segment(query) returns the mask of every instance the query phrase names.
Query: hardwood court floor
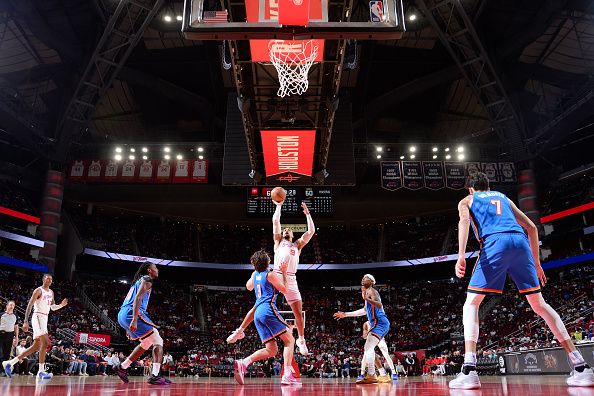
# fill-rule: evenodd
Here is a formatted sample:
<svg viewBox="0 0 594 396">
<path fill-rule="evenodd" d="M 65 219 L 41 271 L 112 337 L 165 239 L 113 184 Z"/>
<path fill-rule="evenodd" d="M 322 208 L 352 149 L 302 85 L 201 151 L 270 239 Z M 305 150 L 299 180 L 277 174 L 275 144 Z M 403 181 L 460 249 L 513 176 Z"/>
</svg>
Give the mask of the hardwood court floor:
<svg viewBox="0 0 594 396">
<path fill-rule="evenodd" d="M 490 396 L 494 395 L 511 396 L 594 396 L 594 388 L 570 388 L 565 385 L 566 376 L 535 376 L 507 376 L 481 377 L 482 389 L 477 391 L 449 390 L 446 382 L 451 378 L 435 377 L 417 377 L 404 379 L 392 384 L 356 385 L 353 379 L 304 379 L 302 386 L 281 387 L 278 378 L 270 379 L 246 379 L 246 384 L 242 386 L 237 385 L 232 378 L 193 379 L 187 378 L 170 378 L 174 383 L 168 386 L 153 386 L 146 383 L 144 378 L 132 376 L 130 384 L 123 384 L 115 377 L 70 377 L 58 376 L 49 381 L 41 381 L 29 376 L 16 376 L 12 379 L 0 378 L 0 396 L 73 396 L 77 395 L 94 396 L 138 396 L 142 395 L 157 396 L 216 396 L 220 395 L 241 396 L 267 396 L 271 395 L 288 396 L 341 396 L 345 395 L 362 396 L 380 396 L 413 395 L 436 396 L 444 395 L 461 396 Z"/>
</svg>

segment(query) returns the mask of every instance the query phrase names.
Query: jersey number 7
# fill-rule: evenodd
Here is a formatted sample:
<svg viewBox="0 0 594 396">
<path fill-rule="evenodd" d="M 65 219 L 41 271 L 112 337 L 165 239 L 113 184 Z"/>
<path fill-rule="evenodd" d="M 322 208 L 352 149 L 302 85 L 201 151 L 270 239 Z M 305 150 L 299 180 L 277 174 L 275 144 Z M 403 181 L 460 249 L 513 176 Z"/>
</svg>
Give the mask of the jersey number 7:
<svg viewBox="0 0 594 396">
<path fill-rule="evenodd" d="M 497 215 L 501 215 L 502 213 L 502 205 L 501 200 L 496 200 L 494 199 L 489 202 L 494 205 L 495 205 L 496 209 L 496 213 Z"/>
</svg>

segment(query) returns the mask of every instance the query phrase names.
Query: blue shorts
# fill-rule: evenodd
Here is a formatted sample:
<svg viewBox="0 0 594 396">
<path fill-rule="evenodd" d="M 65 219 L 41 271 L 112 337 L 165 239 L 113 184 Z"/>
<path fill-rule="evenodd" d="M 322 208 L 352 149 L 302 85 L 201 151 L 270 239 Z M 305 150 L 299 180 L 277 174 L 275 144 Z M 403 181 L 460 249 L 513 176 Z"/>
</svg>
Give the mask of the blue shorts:
<svg viewBox="0 0 594 396">
<path fill-rule="evenodd" d="M 386 318 L 381 318 L 383 319 L 378 319 L 375 324 L 370 327 L 369 333 L 375 336 L 380 340 L 384 338 L 388 333 L 390 329 L 390 323 L 388 319 Z"/>
<path fill-rule="evenodd" d="M 263 344 L 273 340 L 277 337 L 287 332 L 287 324 L 274 306 L 265 303 L 257 307 L 254 317 L 254 323 L 260 338 Z"/>
<path fill-rule="evenodd" d="M 137 324 L 137 328 L 135 332 L 130 332 L 129 327 L 133 317 L 132 308 L 122 307 L 118 314 L 118 322 L 121 327 L 126 330 L 126 332 L 130 340 L 141 340 L 151 335 L 157 326 L 152 322 L 146 313 L 142 312 L 139 313 Z"/>
<path fill-rule="evenodd" d="M 500 233 L 491 235 L 487 237 L 480 251 L 468 288 L 468 292 L 480 294 L 502 294 L 508 272 L 521 294 L 539 293 L 541 289 L 528 239 L 523 233 L 512 233 Z"/>
</svg>

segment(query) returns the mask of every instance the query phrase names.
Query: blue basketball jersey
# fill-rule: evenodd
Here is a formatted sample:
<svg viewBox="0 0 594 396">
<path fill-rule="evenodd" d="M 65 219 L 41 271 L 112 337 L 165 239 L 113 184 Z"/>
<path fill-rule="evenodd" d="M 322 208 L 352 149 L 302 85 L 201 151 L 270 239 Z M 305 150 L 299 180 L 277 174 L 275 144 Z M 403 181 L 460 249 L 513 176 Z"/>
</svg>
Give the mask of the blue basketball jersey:
<svg viewBox="0 0 594 396">
<path fill-rule="evenodd" d="M 383 321 L 388 321 L 387 317 L 383 308 L 377 308 L 373 306 L 373 305 L 366 301 L 365 304 L 366 311 L 368 320 L 372 329 L 378 322 Z M 381 300 L 378 293 L 378 298 Z"/>
<path fill-rule="evenodd" d="M 491 234 L 514 232 L 523 233 L 522 227 L 518 224 L 508 199 L 504 194 L 496 191 L 482 191 L 473 193 L 473 200 L 470 209 L 471 222 L 478 241 L 482 241 Z"/>
<path fill-rule="evenodd" d="M 152 280 L 147 274 L 136 281 L 131 287 L 122 305 L 122 308 L 126 307 L 133 308 L 133 304 L 136 297 L 140 289 L 140 286 L 143 280 L 146 282 L 151 282 L 152 284 Z M 142 300 L 139 308 L 141 312 L 145 312 L 147 308 L 152 288 L 147 291 Z"/>
<path fill-rule="evenodd" d="M 276 305 L 276 297 L 278 294 L 276 290 L 272 284 L 267 280 L 267 275 L 272 271 L 267 270 L 260 272 L 254 271 L 253 275 L 254 291 L 256 298 L 255 308 L 265 303 L 272 304 Z M 271 276 L 275 276 L 272 272 Z"/>
</svg>

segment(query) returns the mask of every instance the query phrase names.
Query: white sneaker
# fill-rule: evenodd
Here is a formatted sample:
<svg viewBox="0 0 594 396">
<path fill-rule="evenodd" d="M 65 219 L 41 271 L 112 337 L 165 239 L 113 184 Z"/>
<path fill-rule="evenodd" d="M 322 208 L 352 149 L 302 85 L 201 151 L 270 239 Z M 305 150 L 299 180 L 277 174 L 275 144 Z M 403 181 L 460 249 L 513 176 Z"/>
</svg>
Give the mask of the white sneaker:
<svg viewBox="0 0 594 396">
<path fill-rule="evenodd" d="M 594 372 L 592 368 L 586 368 L 581 372 L 573 370 L 569 377 L 566 381 L 568 386 L 590 387 L 594 386 Z"/>
<path fill-rule="evenodd" d="M 470 371 L 468 375 L 461 372 L 457 375 L 457 377 L 449 382 L 449 389 L 481 389 L 481 384 L 478 375 L 476 371 Z"/>
<path fill-rule="evenodd" d="M 308 355 L 309 353 L 306 344 L 305 340 L 302 338 L 298 338 L 296 342 L 296 344 L 300 354 L 303 355 Z"/>
<path fill-rule="evenodd" d="M 245 336 L 244 331 L 239 328 L 235 330 L 232 333 L 226 340 L 227 343 L 232 344 L 239 340 L 243 339 Z"/>
</svg>

